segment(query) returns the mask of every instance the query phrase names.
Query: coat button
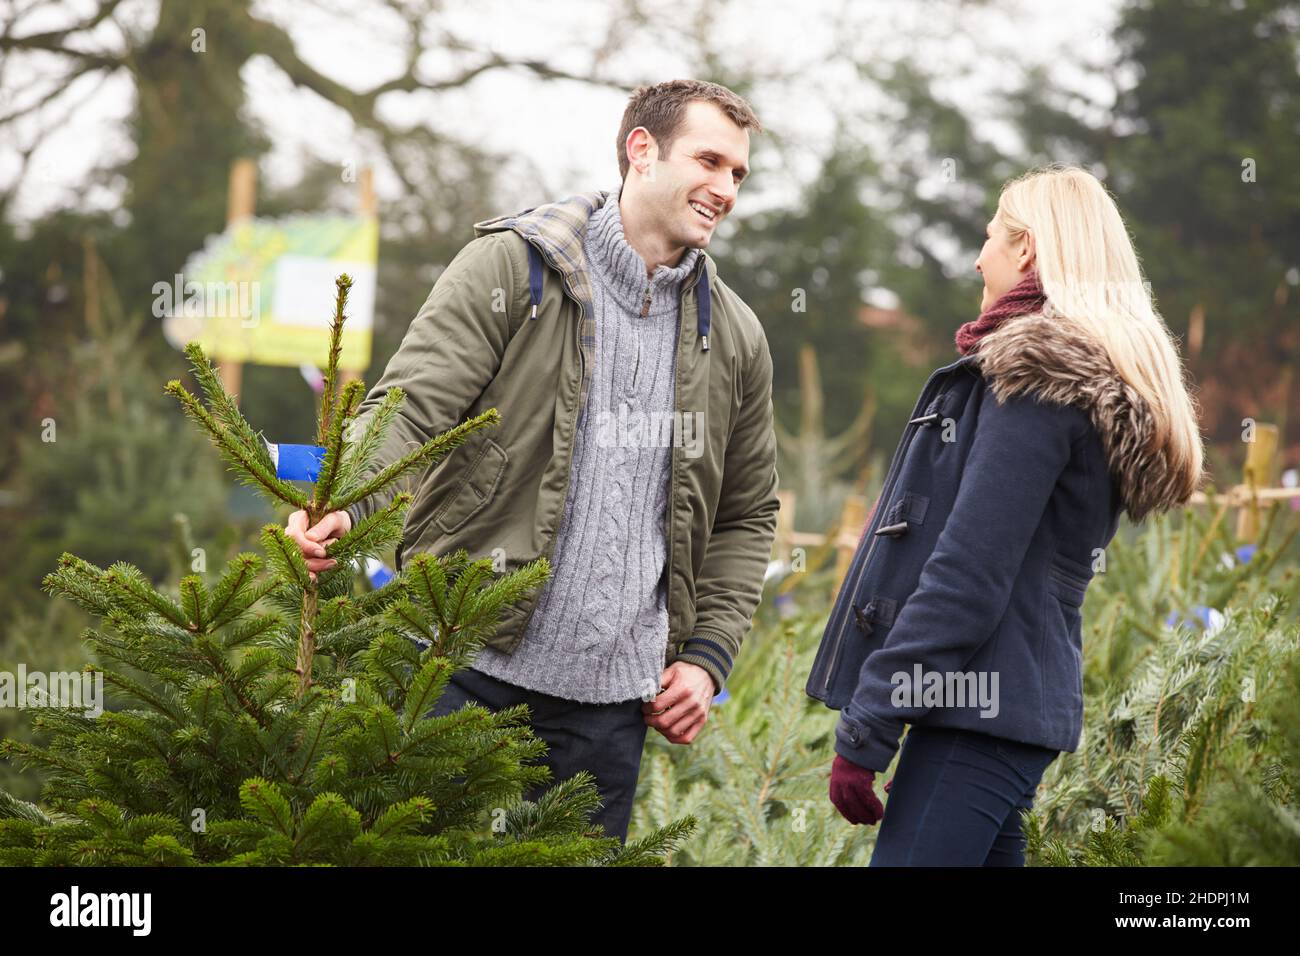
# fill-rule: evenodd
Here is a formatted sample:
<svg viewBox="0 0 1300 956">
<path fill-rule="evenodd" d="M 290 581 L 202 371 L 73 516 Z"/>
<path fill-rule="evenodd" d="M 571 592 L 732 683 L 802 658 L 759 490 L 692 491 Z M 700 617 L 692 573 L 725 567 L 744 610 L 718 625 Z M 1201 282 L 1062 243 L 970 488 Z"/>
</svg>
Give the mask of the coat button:
<svg viewBox="0 0 1300 956">
<path fill-rule="evenodd" d="M 908 529 L 908 523 L 904 521 L 879 528 L 875 533 L 876 537 L 881 535 L 895 537 L 901 536 L 907 533 Z"/>
<path fill-rule="evenodd" d="M 928 426 L 939 420 L 941 416 L 938 412 L 934 412 L 909 420 L 909 424 L 920 424 Z"/>
</svg>

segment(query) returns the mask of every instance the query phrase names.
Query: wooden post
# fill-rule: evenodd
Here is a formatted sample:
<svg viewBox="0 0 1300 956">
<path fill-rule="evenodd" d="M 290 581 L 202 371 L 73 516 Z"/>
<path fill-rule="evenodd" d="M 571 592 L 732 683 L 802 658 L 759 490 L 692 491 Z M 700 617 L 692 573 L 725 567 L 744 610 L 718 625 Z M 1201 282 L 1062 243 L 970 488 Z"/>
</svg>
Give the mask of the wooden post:
<svg viewBox="0 0 1300 956">
<path fill-rule="evenodd" d="M 1197 362 L 1200 356 L 1204 338 L 1205 310 L 1203 304 L 1198 302 L 1192 309 L 1189 317 L 1187 341 L 1187 360 L 1190 365 Z"/>
<path fill-rule="evenodd" d="M 865 498 L 858 495 L 848 495 L 845 500 L 841 513 L 837 537 L 837 560 L 833 600 L 848 572 L 862 529 L 866 522 L 867 515 Z"/>
<path fill-rule="evenodd" d="M 373 169 L 367 166 L 361 169 L 358 177 L 359 197 L 359 213 L 364 218 L 372 218 L 377 216 L 377 198 L 375 194 L 373 182 Z M 363 369 L 350 369 L 340 369 L 339 376 L 339 385 L 340 389 L 346 386 L 349 382 L 360 379 Z"/>
<path fill-rule="evenodd" d="M 89 234 L 84 234 L 82 238 L 84 264 L 83 268 L 84 316 L 87 328 L 97 343 L 102 343 L 106 336 L 101 310 L 101 282 L 100 275 L 101 261 L 93 240 Z M 121 416 L 124 405 L 120 383 L 113 367 L 110 350 L 101 347 L 97 350 L 102 363 L 109 411 L 116 418 Z"/>
<path fill-rule="evenodd" d="M 360 172 L 358 184 L 359 188 L 359 213 L 364 218 L 370 218 L 377 215 L 377 202 L 373 182 L 373 169 L 365 166 Z"/>
<path fill-rule="evenodd" d="M 255 161 L 249 157 L 235 160 L 232 164 L 229 181 L 227 225 L 232 225 L 246 218 L 252 217 L 255 211 L 257 170 Z"/>
<path fill-rule="evenodd" d="M 227 228 L 253 215 L 255 210 L 257 169 L 255 161 L 249 157 L 236 160 L 231 167 L 228 192 Z M 242 385 L 242 362 L 218 358 L 218 370 L 223 386 L 237 406 Z"/>
<path fill-rule="evenodd" d="M 773 556 L 776 560 L 789 562 L 792 558 L 796 497 L 796 493 L 792 490 L 778 491 L 779 508 L 773 550 Z"/>
<path fill-rule="evenodd" d="M 1271 486 L 1279 439 L 1279 429 L 1277 425 L 1257 423 L 1255 427 L 1254 441 L 1248 443 L 1246 464 L 1243 469 L 1243 481 L 1248 497 L 1238 512 L 1236 535 L 1240 543 L 1254 543 L 1260 531 L 1260 501 L 1257 491 Z"/>
</svg>

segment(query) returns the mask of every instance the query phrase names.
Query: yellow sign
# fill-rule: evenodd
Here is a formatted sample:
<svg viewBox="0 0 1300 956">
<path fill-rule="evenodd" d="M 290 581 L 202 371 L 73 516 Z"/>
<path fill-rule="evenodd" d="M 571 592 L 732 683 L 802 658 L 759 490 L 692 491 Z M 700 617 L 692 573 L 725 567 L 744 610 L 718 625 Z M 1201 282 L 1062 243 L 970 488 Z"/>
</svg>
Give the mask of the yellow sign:
<svg viewBox="0 0 1300 956">
<path fill-rule="evenodd" d="M 353 279 L 342 340 L 340 368 L 363 372 L 370 360 L 378 250 L 378 219 L 327 215 L 302 215 L 279 220 L 245 219 L 207 242 L 170 281 L 155 283 L 153 313 L 162 319 L 165 337 L 178 349 L 196 339 L 210 358 L 263 365 L 326 365 L 335 294 L 335 278 L 346 271 Z"/>
</svg>

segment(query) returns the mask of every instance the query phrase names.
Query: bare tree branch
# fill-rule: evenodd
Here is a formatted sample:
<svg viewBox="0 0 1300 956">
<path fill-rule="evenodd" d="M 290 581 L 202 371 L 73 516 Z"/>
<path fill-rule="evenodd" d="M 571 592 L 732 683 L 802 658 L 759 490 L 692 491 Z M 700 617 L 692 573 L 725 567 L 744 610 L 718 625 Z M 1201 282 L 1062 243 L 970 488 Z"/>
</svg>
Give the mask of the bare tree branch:
<svg viewBox="0 0 1300 956">
<path fill-rule="evenodd" d="M 317 71 L 300 57 L 293 39 L 284 28 L 272 22 L 250 15 L 248 19 L 250 29 L 259 39 L 260 52 L 268 56 L 294 84 L 310 90 L 345 110 L 358 125 L 368 129 L 381 130 L 386 126 L 376 113 L 377 100 L 385 94 L 393 92 L 440 92 L 464 86 L 478 76 L 492 70 L 516 68 L 525 69 L 544 79 L 576 81 L 600 86 L 627 89 L 626 85 L 597 75 L 576 73 L 556 68 L 543 61 L 532 59 L 513 59 L 494 54 L 449 78 L 437 80 L 425 79 L 417 75 L 420 50 L 418 20 L 411 18 L 412 33 L 403 74 L 363 92 L 355 91 Z M 471 50 L 470 45 L 452 41 L 450 45 L 458 49 Z"/>
<path fill-rule="evenodd" d="M 85 20 L 63 29 L 14 37 L 9 30 L 18 19 L 8 22 L 5 31 L 0 34 L 0 50 L 40 50 L 74 57 L 98 67 L 115 68 L 123 63 L 120 57 L 92 51 L 79 50 L 67 45 L 74 36 L 92 30 L 111 16 L 122 0 L 104 0 L 94 14 Z"/>
</svg>

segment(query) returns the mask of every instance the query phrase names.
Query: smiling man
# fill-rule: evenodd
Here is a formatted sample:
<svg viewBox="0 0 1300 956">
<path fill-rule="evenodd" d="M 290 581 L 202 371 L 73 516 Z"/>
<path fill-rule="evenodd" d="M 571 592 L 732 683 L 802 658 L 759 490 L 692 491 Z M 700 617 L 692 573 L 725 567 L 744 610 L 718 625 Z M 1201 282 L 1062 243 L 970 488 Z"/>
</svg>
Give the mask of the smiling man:
<svg viewBox="0 0 1300 956">
<path fill-rule="evenodd" d="M 722 281 L 705 250 L 748 174 L 749 131 L 762 128 L 748 103 L 723 86 L 681 79 L 635 90 L 616 138 L 620 185 L 475 224 L 476 236 L 446 268 L 359 413 L 365 419 L 393 386 L 408 395 L 375 465 L 382 467 L 416 444 L 492 406 L 500 410 L 501 426 L 478 432 L 420 479 L 397 555 L 465 549 L 474 557 L 501 557 L 509 570 L 546 555 L 552 574 L 537 596 L 509 611 L 470 667 L 455 674 L 434 712 L 445 715 L 472 699 L 493 710 L 526 702 L 535 732 L 546 741 L 553 783 L 584 769 L 593 774 L 604 804 L 595 819 L 610 834 L 626 839 L 647 726 L 680 745 L 695 740 L 727 678 L 760 598 L 778 510 L 771 394 L 772 363 L 764 333 L 752 311 Z M 394 488 L 307 528 L 303 511 L 288 524 L 313 573 L 331 566 L 324 545 L 392 499 Z M 674 429 L 626 425 L 669 419 Z M 690 449 L 679 433 L 683 421 L 691 421 Z"/>
</svg>

